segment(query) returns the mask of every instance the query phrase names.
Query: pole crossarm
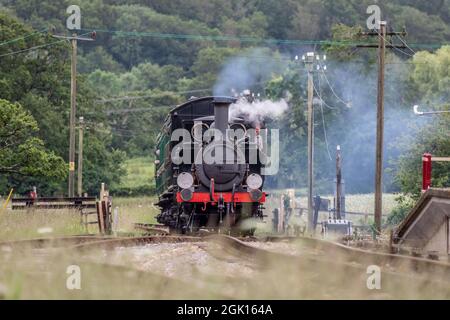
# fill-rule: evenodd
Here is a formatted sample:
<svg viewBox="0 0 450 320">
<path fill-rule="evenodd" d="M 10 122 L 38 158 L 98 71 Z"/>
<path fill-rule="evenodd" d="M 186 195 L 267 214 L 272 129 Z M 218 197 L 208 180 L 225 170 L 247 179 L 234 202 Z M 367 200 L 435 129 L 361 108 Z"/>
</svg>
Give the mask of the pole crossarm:
<svg viewBox="0 0 450 320">
<path fill-rule="evenodd" d="M 385 45 L 385 48 L 403 49 L 406 49 L 409 48 L 404 45 Z M 355 47 L 360 48 L 378 48 L 378 44 L 367 44 L 363 45 L 358 45 Z"/>
<path fill-rule="evenodd" d="M 95 39 L 86 37 L 78 36 L 70 36 L 56 35 L 52 35 L 52 37 L 60 39 L 72 40 L 87 41 L 95 41 Z"/>
<path fill-rule="evenodd" d="M 393 31 L 387 32 L 384 34 L 387 36 L 398 36 L 396 35 L 402 36 L 406 36 L 407 34 L 408 33 L 404 30 L 405 31 L 397 32 Z M 363 32 L 359 33 L 360 35 L 367 36 L 377 36 L 380 34 L 376 31 L 371 31 L 367 32 Z"/>
</svg>

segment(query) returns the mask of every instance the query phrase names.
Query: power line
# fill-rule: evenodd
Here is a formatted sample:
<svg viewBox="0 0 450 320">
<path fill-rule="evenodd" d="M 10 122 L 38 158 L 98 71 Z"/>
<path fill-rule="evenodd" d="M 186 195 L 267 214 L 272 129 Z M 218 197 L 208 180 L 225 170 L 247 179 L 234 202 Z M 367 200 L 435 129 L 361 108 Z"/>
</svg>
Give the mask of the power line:
<svg viewBox="0 0 450 320">
<path fill-rule="evenodd" d="M 112 97 L 107 97 L 96 100 L 95 102 L 101 104 L 109 102 L 122 101 L 136 100 L 141 99 L 157 97 L 164 94 L 180 94 L 180 95 L 184 94 L 204 92 L 211 92 L 215 89 L 211 88 L 205 88 L 203 89 L 196 89 L 184 91 L 162 91 L 162 92 L 149 95 L 131 96 L 126 95 L 122 96 Z M 268 80 L 266 81 L 260 81 L 249 85 L 249 87 L 253 87 L 266 84 L 270 81 Z"/>
<path fill-rule="evenodd" d="M 335 107 L 329 105 L 323 100 L 321 96 L 317 90 L 316 86 L 313 83 L 313 87 L 315 92 L 317 96 L 323 103 L 326 107 L 332 110 L 335 110 L 339 108 Z"/>
<path fill-rule="evenodd" d="M 328 86 L 335 97 L 341 102 L 345 105 L 348 106 L 348 101 L 344 101 L 342 98 L 337 95 L 334 89 L 324 71 L 325 70 L 322 70 L 322 73 L 328 85 Z M 321 69 L 323 69 L 322 66 L 321 65 Z M 319 64 L 321 64 L 320 62 L 319 60 Z"/>
<path fill-rule="evenodd" d="M 94 29 L 81 29 L 84 30 L 95 30 L 100 33 L 110 33 L 118 36 L 129 37 L 150 37 L 168 39 L 188 40 L 209 41 L 229 41 L 252 42 L 256 42 L 258 43 L 263 42 L 273 44 L 307 44 L 311 45 L 318 44 L 336 44 L 349 45 L 353 43 L 348 40 L 337 41 L 335 40 L 302 40 L 266 38 L 259 38 L 247 36 L 239 37 L 240 36 L 214 35 L 184 34 L 149 32 L 126 31 L 101 29 L 92 28 Z"/>
<path fill-rule="evenodd" d="M 393 42 L 386 39 L 378 30 L 379 29 L 374 29 L 377 34 L 387 43 L 391 45 L 391 47 L 401 53 L 410 57 L 412 57 L 415 55 L 412 55 L 402 50 L 393 44 Z"/>
<path fill-rule="evenodd" d="M 26 52 L 35 50 L 50 46 L 54 45 L 61 42 L 66 41 L 64 40 L 59 40 L 53 42 L 41 45 L 36 46 L 29 48 L 12 52 L 6 54 L 0 55 L 0 59 L 2 57 L 4 57 L 17 54 L 24 53 Z"/>
<path fill-rule="evenodd" d="M 114 110 L 110 109 L 105 111 L 108 115 L 113 114 L 119 114 L 133 112 L 141 112 L 150 111 L 155 108 L 170 108 L 173 106 L 165 105 L 161 105 L 159 106 L 155 106 L 144 108 L 131 108 Z"/>
<path fill-rule="evenodd" d="M 405 40 L 398 35 L 396 35 L 401 42 L 412 52 L 413 52 L 413 54 L 417 53 L 409 46 L 408 45 Z"/>
<path fill-rule="evenodd" d="M 64 39 L 61 39 L 56 41 L 40 45 L 25 49 L 12 52 L 1 55 L 0 54 L 0 58 L 12 55 L 23 53 L 36 50 L 39 49 L 57 44 L 68 40 Z M 85 34 L 81 35 L 83 36 L 89 34 L 87 33 Z"/>
<path fill-rule="evenodd" d="M 16 42 L 22 40 L 26 39 L 35 35 L 38 34 L 45 32 L 49 29 L 48 28 L 44 28 L 44 29 L 30 33 L 28 34 L 14 39 L 8 40 L 4 42 L 0 43 L 0 47 L 8 44 Z"/>
<path fill-rule="evenodd" d="M 103 103 L 119 101 L 137 100 L 140 99 L 151 98 L 159 95 L 157 94 L 151 94 L 153 95 L 132 96 L 124 96 L 108 98 L 101 99 L 94 101 L 97 103 Z M 161 94 L 167 93 L 170 94 L 181 94 L 196 93 L 201 92 L 210 91 L 213 89 L 209 88 L 205 88 L 207 89 L 199 89 L 184 91 L 175 92 L 173 91 L 169 91 L 161 92 Z"/>
<path fill-rule="evenodd" d="M 324 116 L 322 102 L 323 104 L 323 100 L 321 98 L 319 103 L 321 112 L 322 124 L 323 125 L 324 139 L 326 144 L 326 148 L 330 161 L 332 161 L 331 153 L 330 153 L 328 140 Z M 319 88 L 319 92 L 321 92 L 321 84 L 320 79 L 320 75 L 319 73 L 318 82 Z"/>
<path fill-rule="evenodd" d="M 247 36 L 208 35 L 192 34 L 181 34 L 169 33 L 149 32 L 127 31 L 91 28 L 92 29 L 81 29 L 84 30 L 95 30 L 100 33 L 108 33 L 123 37 L 148 37 L 166 39 L 191 40 L 200 41 L 234 41 L 256 43 L 281 44 L 292 45 L 339 45 L 344 46 L 367 45 L 371 45 L 371 42 L 366 42 L 350 40 L 311 40 L 289 39 L 263 38 L 259 38 Z M 448 43 L 413 43 L 409 45 L 413 47 L 432 48 L 438 48 Z"/>
</svg>

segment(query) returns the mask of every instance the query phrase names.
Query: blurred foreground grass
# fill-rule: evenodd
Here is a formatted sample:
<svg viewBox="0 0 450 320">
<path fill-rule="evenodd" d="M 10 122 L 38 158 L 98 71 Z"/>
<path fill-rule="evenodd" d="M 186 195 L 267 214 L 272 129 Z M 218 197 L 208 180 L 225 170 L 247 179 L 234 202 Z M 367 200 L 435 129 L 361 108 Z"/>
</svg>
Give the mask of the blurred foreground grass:
<svg viewBox="0 0 450 320">
<path fill-rule="evenodd" d="M 0 298 L 15 299 L 229 299 L 365 299 L 395 298 L 402 299 L 427 298 L 448 299 L 450 294 L 436 290 L 435 284 L 430 282 L 428 287 L 413 281 L 387 275 L 383 277 L 383 290 L 368 290 L 366 286 L 367 274 L 364 264 L 360 269 L 348 268 L 349 264 L 337 265 L 325 263 L 305 262 L 300 265 L 282 262 L 278 260 L 268 261 L 266 265 L 257 267 L 251 277 L 247 277 L 243 271 L 231 273 L 216 269 L 211 273 L 204 273 L 201 268 L 202 258 L 206 252 L 203 244 L 198 244 L 198 249 L 190 260 L 177 263 L 175 259 L 170 258 L 168 265 L 179 277 L 169 278 L 154 268 L 145 268 L 146 260 L 140 256 L 152 246 L 141 248 L 139 252 L 129 248 L 126 254 L 118 257 L 118 264 L 114 265 L 103 264 L 125 248 L 113 250 L 93 249 L 89 251 L 69 250 L 65 248 L 55 249 L 15 249 L 6 245 L 0 246 Z M 87 232 L 80 226 L 79 213 L 61 210 L 49 211 L 13 211 L 9 209 L 0 214 L 0 240 L 42 237 L 62 235 L 81 234 Z M 124 231 L 131 231 L 135 222 L 153 222 L 157 211 L 153 204 L 155 197 L 142 197 L 138 198 L 113 198 L 113 207 L 119 207 L 119 230 Z M 81 269 L 81 290 L 71 290 L 66 287 L 69 278 L 68 267 L 75 265 Z M 248 268 L 252 267 L 252 262 L 223 256 L 224 252 L 220 251 L 212 254 L 222 264 L 226 261 L 230 267 L 239 262 Z M 349 210 L 357 210 L 355 205 L 363 205 L 365 201 L 371 201 L 371 196 L 357 195 L 348 199 L 356 204 Z M 153 257 L 159 264 L 166 254 L 179 257 L 181 248 L 177 248 L 172 252 L 161 251 L 162 256 Z M 192 268 L 197 281 L 189 281 L 183 280 L 186 268 Z M 51 228 L 52 232 L 48 234 L 38 233 L 41 228 Z M 338 261 L 343 258 L 336 253 L 336 257 L 330 257 L 330 261 Z M 265 225 L 270 227 L 270 217 Z M 299 250 L 305 246 L 299 242 Z"/>
</svg>

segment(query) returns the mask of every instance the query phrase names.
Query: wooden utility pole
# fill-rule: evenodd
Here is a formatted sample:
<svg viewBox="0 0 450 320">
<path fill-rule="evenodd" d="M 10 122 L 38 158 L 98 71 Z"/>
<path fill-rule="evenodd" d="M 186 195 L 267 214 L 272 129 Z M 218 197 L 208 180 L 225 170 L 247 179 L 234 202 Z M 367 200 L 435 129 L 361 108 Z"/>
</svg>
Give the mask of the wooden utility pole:
<svg viewBox="0 0 450 320">
<path fill-rule="evenodd" d="M 314 216 L 313 203 L 313 161 L 314 157 L 313 153 L 314 129 L 313 123 L 314 119 L 313 108 L 313 97 L 314 91 L 313 76 L 312 72 L 313 70 L 314 56 L 314 52 L 308 52 L 304 60 L 306 65 L 308 74 L 307 93 L 307 111 L 308 133 L 308 232 L 313 234 L 314 230 L 314 226 L 313 221 Z"/>
<path fill-rule="evenodd" d="M 71 41 L 72 50 L 71 65 L 71 95 L 70 112 L 69 135 L 69 172 L 68 191 L 69 197 L 74 197 L 74 185 L 75 163 L 75 128 L 76 106 L 76 94 L 77 90 L 76 86 L 77 58 L 77 45 L 76 34 L 73 34 Z"/>
<path fill-rule="evenodd" d="M 309 52 L 305 55 L 302 58 L 308 73 L 307 94 L 307 111 L 308 133 L 308 203 L 308 233 L 314 233 L 314 213 L 313 196 L 314 174 L 314 165 L 313 167 L 314 159 L 314 111 L 313 107 L 314 89 L 313 77 L 314 63 L 317 62 L 317 70 L 322 69 L 319 62 L 321 57 L 313 52 Z M 327 58 L 323 56 L 323 61 Z M 297 55 L 295 59 L 298 59 Z"/>
<path fill-rule="evenodd" d="M 380 21 L 378 52 L 378 78 L 377 111 L 377 124 L 376 147 L 375 196 L 375 217 L 374 217 L 377 236 L 381 233 L 382 203 L 382 186 L 383 164 L 383 150 L 384 128 L 384 82 L 385 68 L 386 22 L 384 21 Z"/>
<path fill-rule="evenodd" d="M 314 120 L 313 107 L 313 76 L 311 70 L 308 70 L 308 100 L 307 104 L 308 114 L 308 220 L 309 230 L 313 232 L 313 162 L 314 156 L 313 154 L 314 150 L 313 146 L 314 136 L 313 124 Z"/>
<path fill-rule="evenodd" d="M 341 211 L 342 188 L 342 182 L 341 161 L 341 156 L 340 145 L 338 145 L 336 149 L 336 216 L 337 220 L 342 218 Z"/>
<path fill-rule="evenodd" d="M 378 45 L 359 45 L 356 47 L 373 48 L 378 48 L 378 78 L 377 87 L 378 91 L 377 96 L 377 118 L 376 149 L 375 182 L 375 206 L 374 215 L 376 236 L 380 235 L 381 231 L 382 209 L 382 185 L 383 163 L 383 150 L 384 128 L 384 87 L 385 65 L 385 48 L 391 48 L 395 49 L 404 48 L 408 48 L 404 45 L 394 45 L 391 40 L 389 45 L 386 45 L 387 36 L 406 36 L 406 31 L 398 32 L 387 32 L 387 26 L 386 21 L 379 21 L 379 30 L 365 33 L 362 33 L 362 35 L 378 37 Z"/>
<path fill-rule="evenodd" d="M 82 198 L 82 175 L 83 155 L 83 144 L 84 118 L 80 116 L 79 121 L 79 141 L 78 147 L 79 145 L 78 156 L 78 174 L 77 172 L 78 180 L 78 196 Z"/>
<path fill-rule="evenodd" d="M 96 35 L 95 31 L 91 33 L 91 38 L 81 37 L 74 33 L 70 36 L 53 35 L 53 37 L 61 39 L 65 39 L 70 40 L 72 52 L 71 53 L 71 93 L 70 108 L 69 131 L 69 168 L 68 191 L 68 196 L 73 198 L 74 194 L 75 162 L 75 133 L 76 111 L 76 102 L 77 86 L 76 82 L 77 74 L 77 40 L 86 41 L 94 41 Z"/>
</svg>

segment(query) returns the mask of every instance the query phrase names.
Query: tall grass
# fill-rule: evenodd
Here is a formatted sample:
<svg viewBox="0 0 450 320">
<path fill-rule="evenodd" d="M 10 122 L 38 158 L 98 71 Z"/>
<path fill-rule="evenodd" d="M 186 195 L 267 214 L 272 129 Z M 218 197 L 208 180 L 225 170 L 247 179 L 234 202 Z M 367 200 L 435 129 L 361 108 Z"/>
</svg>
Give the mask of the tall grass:
<svg viewBox="0 0 450 320">
<path fill-rule="evenodd" d="M 51 210 L 11 210 L 10 204 L 7 209 L 0 213 L 0 240 L 9 240 L 53 236 L 76 235 L 85 234 L 98 233 L 98 228 L 95 224 L 87 227 L 81 224 L 81 216 L 78 210 L 59 209 Z M 113 198 L 113 213 L 116 207 L 118 211 L 118 231 L 129 232 L 135 232 L 133 224 L 137 222 L 144 223 L 156 223 L 155 217 L 159 210 L 152 204 L 156 201 L 156 197 L 122 198 Z M 97 219 L 95 214 L 89 216 L 89 221 L 94 221 Z"/>
<path fill-rule="evenodd" d="M 140 186 L 151 185 L 154 183 L 154 166 L 153 159 L 149 157 L 139 157 L 135 158 L 129 159 L 125 161 L 126 175 L 121 179 L 120 187 L 129 188 L 135 188 Z"/>
</svg>

